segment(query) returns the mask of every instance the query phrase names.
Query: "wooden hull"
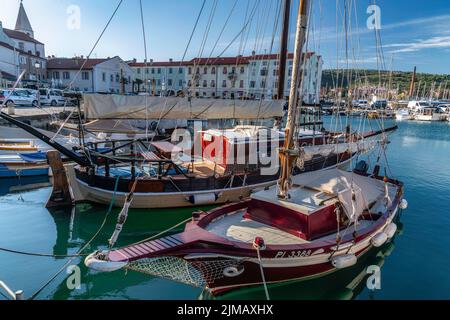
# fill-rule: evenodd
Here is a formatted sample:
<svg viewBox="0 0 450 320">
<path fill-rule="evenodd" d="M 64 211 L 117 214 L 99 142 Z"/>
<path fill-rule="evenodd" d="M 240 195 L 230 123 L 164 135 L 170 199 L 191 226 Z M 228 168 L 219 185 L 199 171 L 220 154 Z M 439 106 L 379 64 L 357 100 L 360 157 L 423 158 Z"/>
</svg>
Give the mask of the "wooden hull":
<svg viewBox="0 0 450 320">
<path fill-rule="evenodd" d="M 214 295 L 219 295 L 231 290 L 263 284 L 260 265 L 264 271 L 265 284 L 271 284 L 289 281 L 304 280 L 322 276 L 346 267 L 333 264 L 332 258 L 352 254 L 358 259 L 374 247 L 374 239 L 386 230 L 396 217 L 400 203 L 403 197 L 403 186 L 399 185 L 394 199 L 384 213 L 373 223 L 362 228 L 354 235 L 350 232 L 343 234 L 339 248 L 333 235 L 314 241 L 288 244 L 269 244 L 260 251 L 261 263 L 253 244 L 233 241 L 204 229 L 212 222 L 246 210 L 249 200 L 225 206 L 206 213 L 202 213 L 200 217 L 187 224 L 185 232 L 156 240 L 148 241 L 111 251 L 108 256 L 111 263 L 126 263 L 128 268 L 139 271 L 139 262 L 146 259 L 170 257 L 177 258 L 187 263 L 179 268 L 191 268 L 189 274 L 193 277 L 201 277 L 208 291 Z M 282 208 L 276 213 L 281 217 L 285 215 Z M 159 263 L 150 261 L 143 264 Z M 235 270 L 230 274 L 230 267 Z M 132 264 L 137 261 L 137 265 Z"/>
<path fill-rule="evenodd" d="M 154 208 L 195 207 L 201 205 L 218 205 L 226 203 L 240 201 L 244 198 L 248 197 L 253 192 L 275 185 L 279 179 L 276 176 L 268 181 L 257 183 L 253 183 L 243 186 L 235 186 L 232 188 L 223 188 L 186 191 L 164 192 L 134 192 L 133 201 L 130 208 L 137 208 L 141 209 Z M 91 202 L 105 205 L 109 205 L 115 193 L 115 200 L 114 205 L 117 207 L 122 207 L 129 192 L 109 190 L 93 186 L 77 178 L 74 167 L 69 165 L 66 170 L 73 198 L 75 202 Z M 344 169 L 353 158 L 349 157 L 345 157 L 341 162 L 329 166 L 320 170 L 325 170 L 337 167 Z M 203 203 L 193 203 L 188 200 L 195 196 L 202 198 L 217 196 L 216 200 Z M 239 181 L 236 177 L 236 181 Z"/>
</svg>

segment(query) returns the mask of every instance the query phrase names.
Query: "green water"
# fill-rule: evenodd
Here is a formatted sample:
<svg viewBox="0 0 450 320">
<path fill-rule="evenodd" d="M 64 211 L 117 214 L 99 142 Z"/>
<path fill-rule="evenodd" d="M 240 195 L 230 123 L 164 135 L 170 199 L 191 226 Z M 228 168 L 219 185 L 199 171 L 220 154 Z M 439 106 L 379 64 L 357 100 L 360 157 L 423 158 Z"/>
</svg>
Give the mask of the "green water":
<svg viewBox="0 0 450 320">
<path fill-rule="evenodd" d="M 405 182 L 406 187 L 405 196 L 409 203 L 409 208 L 403 212 L 398 223 L 400 231 L 392 243 L 380 249 L 371 251 L 352 268 L 340 271 L 319 279 L 273 286 L 268 289 L 272 299 L 450 299 L 450 123 L 429 123 L 401 122 L 398 131 L 392 135 L 388 151 L 390 169 L 396 177 Z M 41 181 L 10 181 L 0 180 L 0 247 L 23 251 L 62 255 L 75 253 L 96 233 L 104 218 L 108 208 L 88 205 L 79 205 L 72 211 L 48 211 L 44 206 L 50 192 L 49 188 L 9 192 L 11 186 L 18 184 L 41 183 Z M 64 271 L 36 297 L 39 299 L 199 299 L 203 290 L 133 272 L 119 271 L 107 274 L 93 273 L 84 267 L 82 259 L 78 258 L 71 263 L 79 266 L 81 271 L 81 290 L 69 290 L 66 284 L 67 275 Z M 30 296 L 44 284 L 66 263 L 67 259 L 25 256 L 0 251 L 0 278 L 15 290 L 24 289 L 26 298 Z M 135 242 L 155 234 L 189 217 L 192 209 L 171 210 L 132 210 L 119 240 L 118 246 Z M 91 252 L 99 248 L 104 249 L 113 231 L 118 210 L 114 210 L 103 229 L 87 251 Z M 368 265 L 381 265 L 381 290 L 370 291 L 366 286 L 366 269 Z M 263 288 L 253 288 L 230 293 L 223 299 L 243 299 L 264 298 Z M 378 122 L 372 121 L 371 126 L 376 127 Z"/>
</svg>

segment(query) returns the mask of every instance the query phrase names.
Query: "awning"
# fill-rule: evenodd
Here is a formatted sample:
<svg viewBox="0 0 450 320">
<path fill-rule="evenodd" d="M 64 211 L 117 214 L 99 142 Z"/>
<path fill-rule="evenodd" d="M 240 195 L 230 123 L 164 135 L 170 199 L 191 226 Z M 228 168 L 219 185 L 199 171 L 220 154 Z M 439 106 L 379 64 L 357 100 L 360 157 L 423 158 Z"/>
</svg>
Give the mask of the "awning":
<svg viewBox="0 0 450 320">
<path fill-rule="evenodd" d="M 283 108 L 286 102 L 283 100 L 264 100 L 260 101 L 254 100 L 209 99 L 198 98 L 170 97 L 128 96 L 117 95 L 83 94 L 85 115 L 87 119 L 188 119 L 198 119 L 202 120 L 225 119 L 269 119 L 283 116 Z"/>
</svg>

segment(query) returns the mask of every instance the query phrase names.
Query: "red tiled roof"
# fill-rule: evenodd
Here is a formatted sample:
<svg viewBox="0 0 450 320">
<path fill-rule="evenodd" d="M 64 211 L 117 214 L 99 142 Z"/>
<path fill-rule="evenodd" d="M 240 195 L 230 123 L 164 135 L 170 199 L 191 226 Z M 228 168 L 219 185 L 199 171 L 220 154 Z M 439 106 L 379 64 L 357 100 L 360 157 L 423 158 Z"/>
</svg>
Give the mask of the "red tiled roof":
<svg viewBox="0 0 450 320">
<path fill-rule="evenodd" d="M 215 57 L 209 58 L 197 58 L 193 59 L 186 64 L 191 65 L 219 65 L 248 64 L 249 62 L 247 58 L 242 56 L 240 57 L 227 57 L 213 58 Z"/>
<path fill-rule="evenodd" d="M 251 56 L 245 57 L 249 60 L 274 60 L 279 59 L 279 54 L 260 54 L 258 55 Z M 303 54 L 303 56 L 309 58 L 315 54 L 315 52 L 308 52 L 305 54 Z M 289 53 L 287 57 L 287 59 L 292 59 L 294 58 L 294 54 L 293 53 Z"/>
<path fill-rule="evenodd" d="M 50 58 L 47 63 L 47 69 L 55 69 L 74 70 L 78 70 L 82 67 L 84 62 L 87 61 L 83 69 L 88 70 L 92 69 L 97 65 L 110 59 L 94 59 L 74 58 Z"/>
<path fill-rule="evenodd" d="M 14 39 L 19 40 L 30 42 L 43 45 L 44 44 L 40 42 L 26 34 L 22 32 L 14 30 L 3 28 L 4 31 L 7 36 Z"/>
<path fill-rule="evenodd" d="M 143 62 L 134 62 L 128 63 L 132 67 L 144 67 L 147 65 L 148 67 L 157 66 L 178 66 L 182 65 L 187 66 L 199 65 L 197 66 L 210 65 L 236 65 L 248 64 L 252 60 L 275 60 L 279 58 L 279 54 L 258 54 L 260 55 L 248 56 L 235 57 L 205 58 L 195 58 L 189 61 L 185 62 L 174 62 L 176 61 L 168 62 L 148 62 L 147 64 Z M 315 54 L 314 52 L 309 52 L 306 54 L 307 58 L 308 58 Z M 294 56 L 292 52 L 288 54 L 288 59 L 293 59 Z"/>
</svg>

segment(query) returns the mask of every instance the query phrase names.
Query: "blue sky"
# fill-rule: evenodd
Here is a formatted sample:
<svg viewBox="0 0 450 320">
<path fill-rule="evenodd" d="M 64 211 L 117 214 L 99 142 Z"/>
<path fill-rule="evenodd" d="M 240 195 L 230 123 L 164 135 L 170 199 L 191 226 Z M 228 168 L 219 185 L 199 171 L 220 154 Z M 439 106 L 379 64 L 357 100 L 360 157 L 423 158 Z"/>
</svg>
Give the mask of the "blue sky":
<svg viewBox="0 0 450 320">
<path fill-rule="evenodd" d="M 398 70 L 411 70 L 416 64 L 419 72 L 450 73 L 450 0 L 377 0 L 376 4 L 381 8 L 381 33 L 385 65 L 389 70 L 392 60 L 392 68 Z M 278 52 L 280 26 L 274 27 L 280 0 L 207 0 L 199 25 L 187 54 L 187 60 L 200 54 L 205 57 L 216 56 L 223 51 L 244 27 L 244 21 L 250 21 L 244 35 L 236 38 L 223 55 L 248 54 L 253 50 L 260 52 Z M 25 0 L 24 4 L 38 40 L 46 44 L 47 55 L 66 56 L 87 55 L 119 1 L 112 0 Z M 367 8 L 376 0 L 346 0 L 352 4 L 351 33 L 348 38 L 349 60 L 345 59 L 344 40 L 342 29 L 344 0 L 315 0 L 311 22 L 311 34 L 308 49 L 320 52 L 324 57 L 325 67 L 334 67 L 348 64 L 369 68 L 377 68 L 376 42 L 374 32 L 366 28 Z M 181 59 L 203 0 L 143 0 L 145 24 L 147 36 L 148 56 L 156 60 Z M 144 49 L 140 18 L 139 0 L 124 0 L 116 16 L 95 51 L 93 57 L 104 57 L 118 55 L 125 59 L 144 59 Z M 13 28 L 19 5 L 19 0 L 2 0 L 0 18 L 6 28 Z M 67 27 L 68 14 L 67 10 L 70 5 L 78 5 L 81 11 L 80 29 L 72 30 Z M 206 38 L 204 34 L 213 11 L 211 27 Z M 336 16 L 338 20 L 339 30 L 337 37 Z M 296 8 L 298 0 L 293 0 Z"/>
</svg>

